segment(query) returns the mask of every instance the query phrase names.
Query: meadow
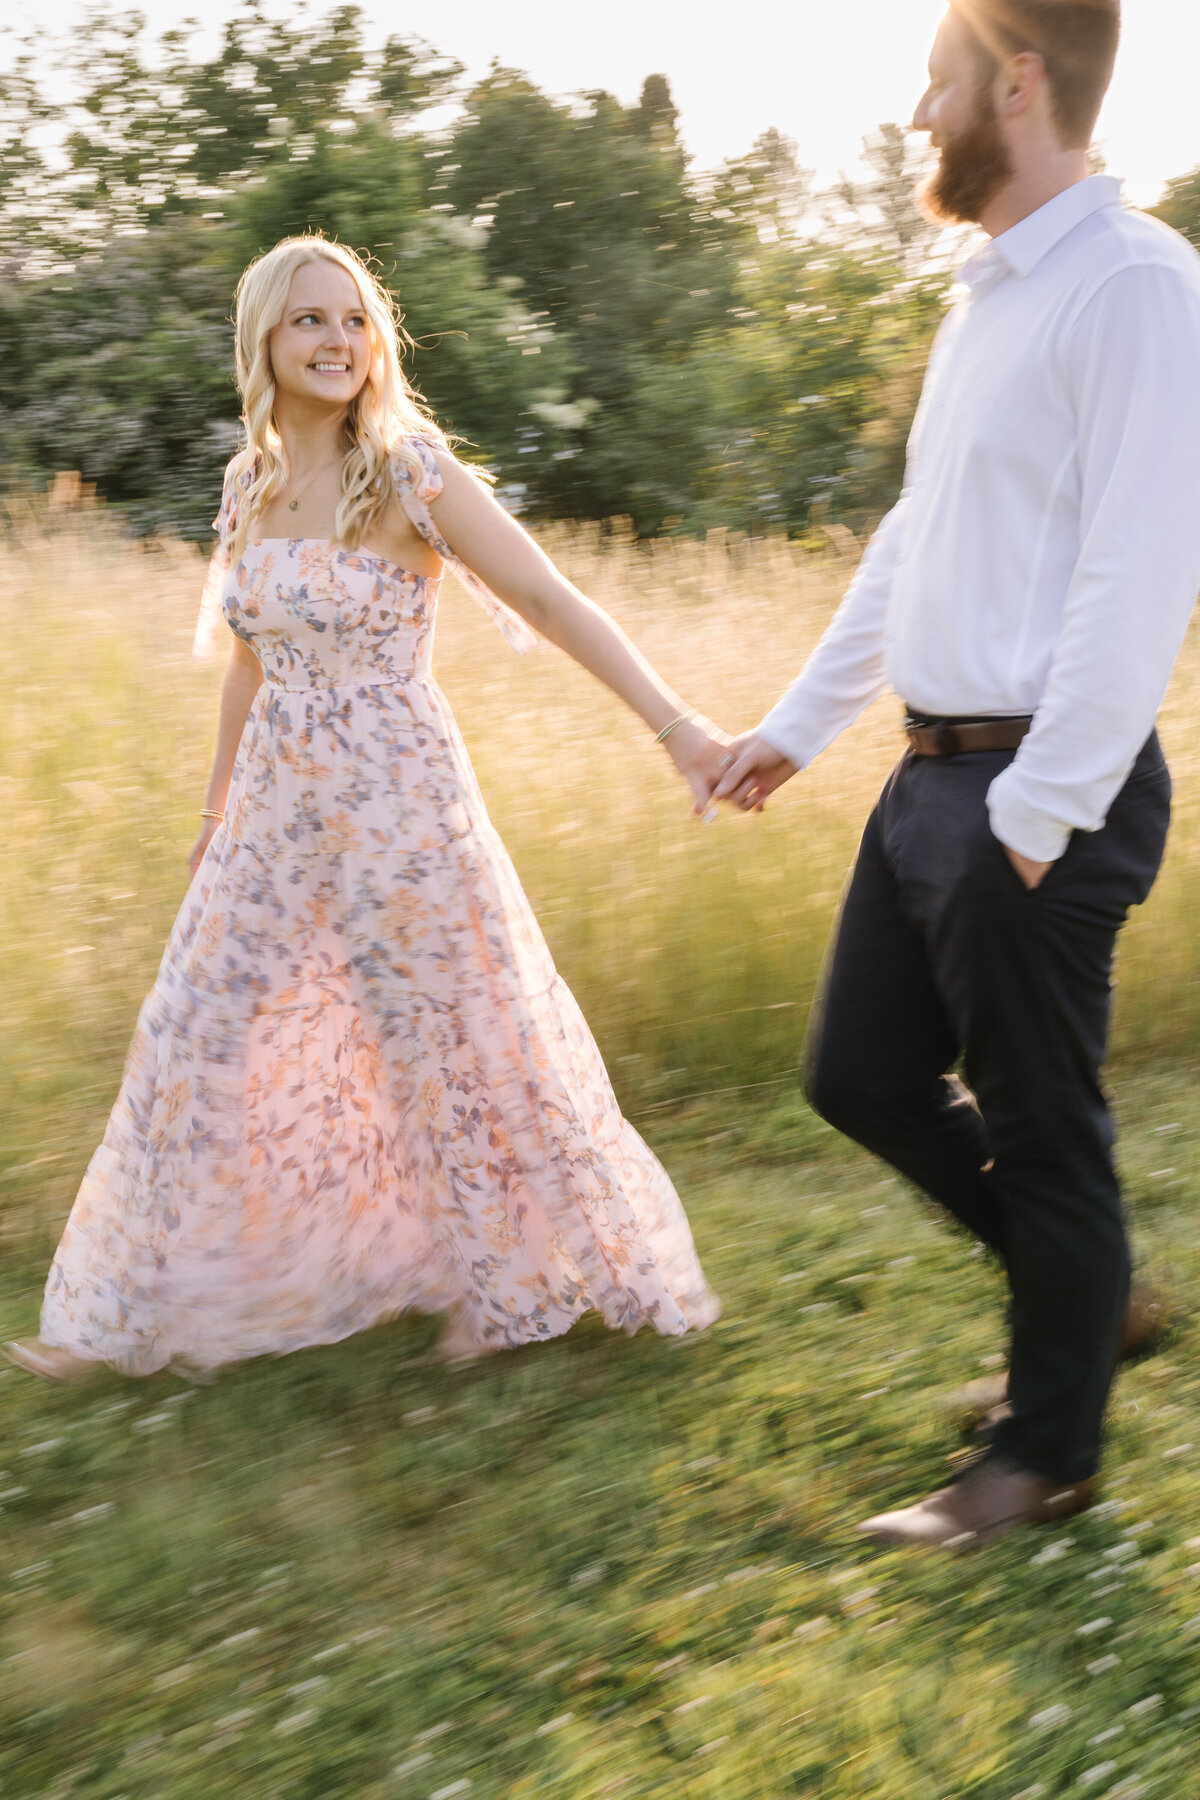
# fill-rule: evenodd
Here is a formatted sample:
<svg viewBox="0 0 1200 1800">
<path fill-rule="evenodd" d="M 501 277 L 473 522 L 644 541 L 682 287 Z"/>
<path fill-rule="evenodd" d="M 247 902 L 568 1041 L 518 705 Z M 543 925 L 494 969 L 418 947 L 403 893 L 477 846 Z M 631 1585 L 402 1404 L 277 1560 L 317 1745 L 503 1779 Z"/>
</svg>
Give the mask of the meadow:
<svg viewBox="0 0 1200 1800">
<path fill-rule="evenodd" d="M 452 584 L 444 597 L 437 662 L 493 810 L 562 968 L 589 1015 L 625 1109 L 673 1168 L 725 1316 L 704 1339 L 613 1338 L 587 1322 L 565 1341 L 465 1368 L 431 1365 L 432 1322 L 408 1319 L 331 1349 L 247 1365 L 199 1387 L 171 1374 L 65 1392 L 0 1372 L 0 1793 L 4 1800 L 509 1800 L 785 1800 L 1029 1800 L 1071 1795 L 1183 1800 L 1197 1791 L 1200 1702 L 1200 1389 L 1187 1301 L 1199 1270 L 1191 1205 L 1200 1179 L 1200 985 L 1195 981 L 1200 802 L 1200 638 L 1186 648 L 1162 721 L 1177 786 L 1176 826 L 1165 874 L 1123 944 L 1112 1077 L 1137 1249 L 1180 1302 L 1170 1342 L 1119 1381 L 1102 1505 L 1058 1534 L 1019 1534 L 972 1557 L 945 1560 L 864 1549 L 854 1519 L 937 1483 L 960 1446 L 947 1393 L 1002 1354 L 1002 1300 L 994 1272 L 899 1183 L 812 1118 L 795 1091 L 794 1065 L 836 899 L 872 796 L 897 752 L 898 704 L 885 699 L 759 818 L 696 824 L 667 761 L 639 724 L 547 646 L 517 659 Z M 0 884 L 0 1333 L 32 1331 L 46 1263 L 114 1093 L 130 1029 L 179 900 L 214 728 L 218 670 L 189 656 L 202 564 L 193 547 L 129 542 L 102 509 L 71 504 L 11 502 L 0 539 L 6 677 L 0 755 L 6 857 Z M 753 722 L 805 657 L 855 563 L 852 538 L 633 542 L 619 529 L 561 527 L 543 539 L 572 578 L 617 614 L 685 696 L 733 731 Z"/>
</svg>

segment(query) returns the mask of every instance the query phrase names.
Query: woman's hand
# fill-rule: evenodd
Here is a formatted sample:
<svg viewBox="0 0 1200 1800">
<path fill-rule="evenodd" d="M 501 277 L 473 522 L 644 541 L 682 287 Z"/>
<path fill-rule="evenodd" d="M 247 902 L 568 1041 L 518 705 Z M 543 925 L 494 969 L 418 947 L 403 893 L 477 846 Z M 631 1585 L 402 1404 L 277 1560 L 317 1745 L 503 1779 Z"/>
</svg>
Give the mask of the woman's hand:
<svg viewBox="0 0 1200 1800">
<path fill-rule="evenodd" d="M 665 745 L 676 767 L 693 791 L 693 816 L 704 816 L 708 809 L 713 790 L 722 775 L 728 753 L 729 736 L 702 716 L 696 715 L 673 730 Z"/>
<path fill-rule="evenodd" d="M 202 822 L 201 828 L 189 853 L 188 862 L 190 877 L 194 878 L 212 837 L 221 821 L 205 818 Z"/>
</svg>

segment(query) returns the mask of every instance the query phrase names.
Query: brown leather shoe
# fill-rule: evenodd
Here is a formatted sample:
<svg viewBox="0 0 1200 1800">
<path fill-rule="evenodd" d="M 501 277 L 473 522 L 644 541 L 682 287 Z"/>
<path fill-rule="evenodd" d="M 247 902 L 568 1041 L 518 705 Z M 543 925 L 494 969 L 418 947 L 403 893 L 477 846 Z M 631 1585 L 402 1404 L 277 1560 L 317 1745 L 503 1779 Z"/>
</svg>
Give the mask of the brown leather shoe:
<svg viewBox="0 0 1200 1800">
<path fill-rule="evenodd" d="M 1165 1292 L 1147 1282 L 1137 1282 L 1132 1286 L 1125 1317 L 1119 1355 L 1121 1361 L 1131 1360 L 1154 1350 L 1159 1346 L 1171 1323 L 1172 1309 Z"/>
<path fill-rule="evenodd" d="M 1125 1316 L 1118 1358 L 1122 1363 L 1148 1354 L 1158 1346 L 1170 1322 L 1172 1309 L 1162 1291 L 1145 1282 L 1138 1282 L 1132 1287 Z M 1003 1371 L 996 1375 L 979 1378 L 958 1389 L 951 1397 L 950 1405 L 959 1416 L 962 1432 L 968 1436 L 992 1430 L 1008 1415 L 1008 1372 Z"/>
<path fill-rule="evenodd" d="M 1021 1526 L 1057 1523 L 1086 1509 L 1092 1502 L 1094 1485 L 1091 1479 L 1071 1484 L 1056 1483 L 1024 1469 L 1002 1455 L 991 1452 L 972 1465 L 960 1479 L 907 1508 L 874 1516 L 856 1527 L 858 1534 L 885 1545 L 912 1544 L 954 1550 L 975 1548 Z"/>
</svg>

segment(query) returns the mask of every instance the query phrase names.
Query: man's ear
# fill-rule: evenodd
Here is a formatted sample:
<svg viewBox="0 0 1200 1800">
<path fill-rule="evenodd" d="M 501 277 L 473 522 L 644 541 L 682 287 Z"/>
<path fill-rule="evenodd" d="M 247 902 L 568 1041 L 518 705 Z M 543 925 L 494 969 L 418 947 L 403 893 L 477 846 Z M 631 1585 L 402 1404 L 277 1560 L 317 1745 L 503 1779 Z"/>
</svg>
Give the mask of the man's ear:
<svg viewBox="0 0 1200 1800">
<path fill-rule="evenodd" d="M 1046 73 L 1044 59 L 1038 52 L 1019 52 L 1005 61 L 996 78 L 997 110 L 1002 118 L 1016 118 L 1030 110 L 1045 87 Z"/>
</svg>

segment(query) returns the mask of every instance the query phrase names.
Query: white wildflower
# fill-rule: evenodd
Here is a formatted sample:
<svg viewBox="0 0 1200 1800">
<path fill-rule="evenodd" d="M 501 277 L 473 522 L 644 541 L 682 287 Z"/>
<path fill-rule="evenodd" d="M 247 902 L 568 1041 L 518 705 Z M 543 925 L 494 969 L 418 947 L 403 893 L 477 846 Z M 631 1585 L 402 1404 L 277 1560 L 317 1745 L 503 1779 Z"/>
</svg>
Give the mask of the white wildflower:
<svg viewBox="0 0 1200 1800">
<path fill-rule="evenodd" d="M 432 1762 L 434 1756 L 428 1751 L 422 1751 L 412 1755 L 394 1767 L 393 1774 L 397 1777 L 403 1777 Z"/>
<path fill-rule="evenodd" d="M 275 1734 L 283 1736 L 291 1735 L 304 1729 L 312 1723 L 318 1716 L 316 1711 L 310 1708 L 299 1711 L 278 1721 L 274 1728 Z"/>
<path fill-rule="evenodd" d="M 1082 1787 L 1091 1786 L 1098 1782 L 1107 1778 L 1117 1772 L 1118 1764 L 1111 1760 L 1099 1764 L 1086 1771 L 1080 1776 L 1078 1785 Z"/>
<path fill-rule="evenodd" d="M 195 1674 L 195 1664 L 185 1663 L 172 1669 L 163 1672 L 156 1677 L 153 1684 L 154 1688 L 159 1691 L 168 1689 L 181 1684 L 190 1679 Z"/>
<path fill-rule="evenodd" d="M 601 1562 L 576 1571 L 570 1579 L 570 1586 L 574 1589 L 580 1589 L 592 1586 L 603 1580 L 608 1571 L 608 1563 Z"/>
<path fill-rule="evenodd" d="M 1068 1706 L 1058 1703 L 1031 1716 L 1028 1725 L 1033 1729 L 1040 1731 L 1056 1728 L 1068 1722 L 1072 1715 L 1071 1710 Z"/>
<path fill-rule="evenodd" d="M 77 1512 L 71 1516 L 70 1523 L 77 1525 L 85 1525 L 105 1517 L 114 1510 L 114 1504 L 110 1502 L 103 1502 Z"/>
</svg>

